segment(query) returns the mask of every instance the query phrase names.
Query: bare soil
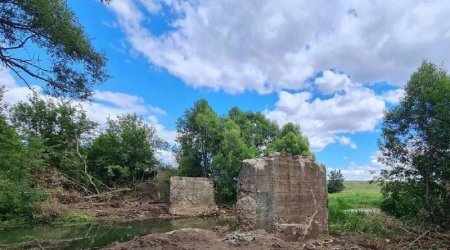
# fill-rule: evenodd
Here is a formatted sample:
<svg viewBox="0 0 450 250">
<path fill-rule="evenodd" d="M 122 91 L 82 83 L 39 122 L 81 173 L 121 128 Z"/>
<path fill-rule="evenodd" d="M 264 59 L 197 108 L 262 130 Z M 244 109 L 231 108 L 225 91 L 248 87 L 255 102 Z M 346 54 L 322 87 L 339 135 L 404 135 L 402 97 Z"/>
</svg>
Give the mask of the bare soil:
<svg viewBox="0 0 450 250">
<path fill-rule="evenodd" d="M 139 237 L 127 242 L 113 244 L 104 248 L 110 250 L 141 249 L 211 249 L 219 250 L 226 249 L 390 249 L 387 244 L 373 243 L 360 236 L 349 236 L 333 237 L 329 236 L 303 242 L 286 242 L 262 230 L 258 230 L 244 233 L 247 235 L 243 239 L 231 240 L 227 237 L 227 233 L 220 230 L 208 230 L 187 228 L 173 231 L 161 234 L 151 234 Z"/>
</svg>

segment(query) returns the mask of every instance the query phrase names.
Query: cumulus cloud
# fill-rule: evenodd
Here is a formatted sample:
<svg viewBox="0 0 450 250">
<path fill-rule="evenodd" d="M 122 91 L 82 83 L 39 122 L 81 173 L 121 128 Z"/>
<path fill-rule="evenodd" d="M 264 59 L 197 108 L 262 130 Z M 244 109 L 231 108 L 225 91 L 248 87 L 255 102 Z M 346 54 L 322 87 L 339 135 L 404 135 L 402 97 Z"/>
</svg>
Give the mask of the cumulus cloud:
<svg viewBox="0 0 450 250">
<path fill-rule="evenodd" d="M 336 73 L 330 70 L 325 70 L 322 74 L 322 76 L 316 78 L 314 82 L 318 89 L 324 94 L 329 95 L 339 91 L 344 91 L 342 90 L 349 91 L 354 85 L 351 81 L 348 75 Z"/>
<path fill-rule="evenodd" d="M 342 137 L 338 137 L 338 141 L 343 145 L 347 145 L 353 149 L 356 149 L 357 147 L 356 143 L 350 138 L 345 136 L 340 136 Z"/>
<path fill-rule="evenodd" d="M 384 93 L 383 94 L 382 96 L 385 101 L 392 104 L 398 104 L 402 98 L 403 98 L 405 94 L 405 90 L 403 89 L 397 89 L 395 90 L 391 90 Z"/>
<path fill-rule="evenodd" d="M 385 81 L 402 85 L 425 57 L 436 63 L 444 62 L 447 67 L 450 52 L 446 47 L 450 42 L 450 22 L 443 22 L 450 11 L 450 2 L 442 0 L 432 1 L 400 0 L 387 5 L 381 1 L 359 0 L 316 1 L 298 0 L 263 1 L 257 0 L 242 1 L 178 0 L 131 0 L 127 1 L 113 1 L 108 7 L 117 15 L 117 21 L 132 48 L 146 57 L 151 64 L 164 68 L 193 87 L 208 87 L 216 90 L 222 89 L 232 94 L 250 90 L 262 93 L 284 90 L 301 90 L 309 85 L 306 80 L 325 70 L 324 78 L 328 77 L 328 69 L 334 69 L 352 76 L 353 81 L 362 83 Z M 347 84 L 347 79 L 326 79 L 327 85 L 317 82 L 324 93 L 331 93 Z M 147 24 L 155 17 L 166 19 L 167 31 L 152 31 Z"/>
<path fill-rule="evenodd" d="M 383 112 L 385 108 L 385 103 L 382 97 L 376 95 L 374 91 L 357 83 L 349 82 L 339 88 L 335 87 L 334 91 L 340 90 L 330 97 L 326 98 L 313 97 L 312 93 L 304 91 L 296 93 L 292 93 L 285 91 L 281 91 L 278 96 L 278 100 L 273 110 L 265 110 L 264 113 L 269 119 L 277 121 L 281 125 L 291 122 L 299 124 L 304 132 L 308 137 L 313 151 L 319 151 L 329 144 L 338 142 L 356 149 L 356 145 L 350 138 L 343 136 L 339 136 L 340 134 L 370 131 L 374 131 L 376 124 L 383 116 Z M 322 86 L 328 85 L 324 81 Z M 353 86 L 350 90 L 346 86 Z M 328 86 L 336 86 L 334 83 Z"/>
</svg>

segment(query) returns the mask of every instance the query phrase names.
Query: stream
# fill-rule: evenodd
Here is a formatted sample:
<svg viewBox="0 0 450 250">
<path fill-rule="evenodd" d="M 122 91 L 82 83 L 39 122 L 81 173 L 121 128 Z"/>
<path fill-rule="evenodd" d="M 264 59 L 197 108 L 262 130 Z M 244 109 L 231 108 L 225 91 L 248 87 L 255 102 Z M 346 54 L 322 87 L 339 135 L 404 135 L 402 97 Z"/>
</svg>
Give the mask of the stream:
<svg viewBox="0 0 450 250">
<path fill-rule="evenodd" d="M 217 226 L 223 226 L 227 225 L 232 226 L 235 222 L 231 219 L 208 218 L 204 219 L 200 218 L 189 218 L 187 219 L 163 220 L 152 220 L 112 223 L 95 224 L 73 225 L 69 226 L 57 225 L 47 225 L 25 226 L 0 230 L 0 249 L 78 249 L 95 249 L 105 246 L 114 242 L 121 242 L 130 240 L 137 236 L 153 233 L 161 233 L 183 228 L 197 228 L 208 229 Z"/>
</svg>

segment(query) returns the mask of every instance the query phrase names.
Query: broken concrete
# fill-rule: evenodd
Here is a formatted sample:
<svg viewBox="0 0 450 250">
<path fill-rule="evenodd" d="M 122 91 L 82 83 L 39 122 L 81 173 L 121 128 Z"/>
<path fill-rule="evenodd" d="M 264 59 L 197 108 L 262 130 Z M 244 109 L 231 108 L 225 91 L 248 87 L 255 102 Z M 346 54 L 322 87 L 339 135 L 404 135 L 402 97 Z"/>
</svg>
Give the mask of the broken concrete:
<svg viewBox="0 0 450 250">
<path fill-rule="evenodd" d="M 267 157 L 244 160 L 239 178 L 237 203 L 238 221 L 241 228 L 246 230 L 261 229 L 278 234 L 286 240 L 296 240 L 315 237 L 319 235 L 328 233 L 328 219 L 326 175 L 324 167 L 319 165 L 308 157 L 294 156 L 287 154 L 276 153 Z"/>
<path fill-rule="evenodd" d="M 211 179 L 196 177 L 170 177 L 170 205 L 169 212 L 174 215 L 191 216 L 206 215 L 215 212 L 216 208 L 214 197 L 213 183 Z"/>
</svg>

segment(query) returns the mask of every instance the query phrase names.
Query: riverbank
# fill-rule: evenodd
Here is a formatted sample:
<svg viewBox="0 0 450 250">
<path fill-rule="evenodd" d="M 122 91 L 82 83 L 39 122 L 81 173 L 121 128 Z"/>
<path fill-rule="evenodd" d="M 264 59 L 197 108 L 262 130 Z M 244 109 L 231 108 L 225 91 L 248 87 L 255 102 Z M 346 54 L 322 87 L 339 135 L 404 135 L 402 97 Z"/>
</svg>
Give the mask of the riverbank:
<svg viewBox="0 0 450 250">
<path fill-rule="evenodd" d="M 361 236 L 341 236 L 337 237 L 329 236 L 324 236 L 320 238 L 298 242 L 289 242 L 278 238 L 262 230 L 258 230 L 247 232 L 237 232 L 231 231 L 227 228 L 219 228 L 211 230 L 198 229 L 190 228 L 182 229 L 160 234 L 151 234 L 139 237 L 127 242 L 113 244 L 101 249 L 108 250 L 141 249 L 212 249 L 220 250 L 231 249 L 386 249 L 389 245 L 384 242 L 372 242 Z"/>
<path fill-rule="evenodd" d="M 378 186 L 364 182 L 350 182 L 342 193 L 329 195 L 329 236 L 303 242 L 287 242 L 263 231 L 239 232 L 236 226 L 235 213 L 232 207 L 220 207 L 213 216 L 208 217 L 180 218 L 169 214 L 167 204 L 148 192 L 142 187 L 131 190 L 127 189 L 87 197 L 76 193 L 54 191 L 53 195 L 42 206 L 42 217 L 54 218 L 46 223 L 16 225 L 12 227 L 0 228 L 0 249 L 26 249 L 33 248 L 56 249 L 86 249 L 104 247 L 108 249 L 251 249 L 329 249 L 333 248 L 344 249 L 394 249 L 404 247 L 446 249 L 450 246 L 450 233 L 428 228 L 406 225 L 382 213 L 377 209 L 381 198 Z M 365 213 L 366 209 L 378 213 Z"/>
</svg>

